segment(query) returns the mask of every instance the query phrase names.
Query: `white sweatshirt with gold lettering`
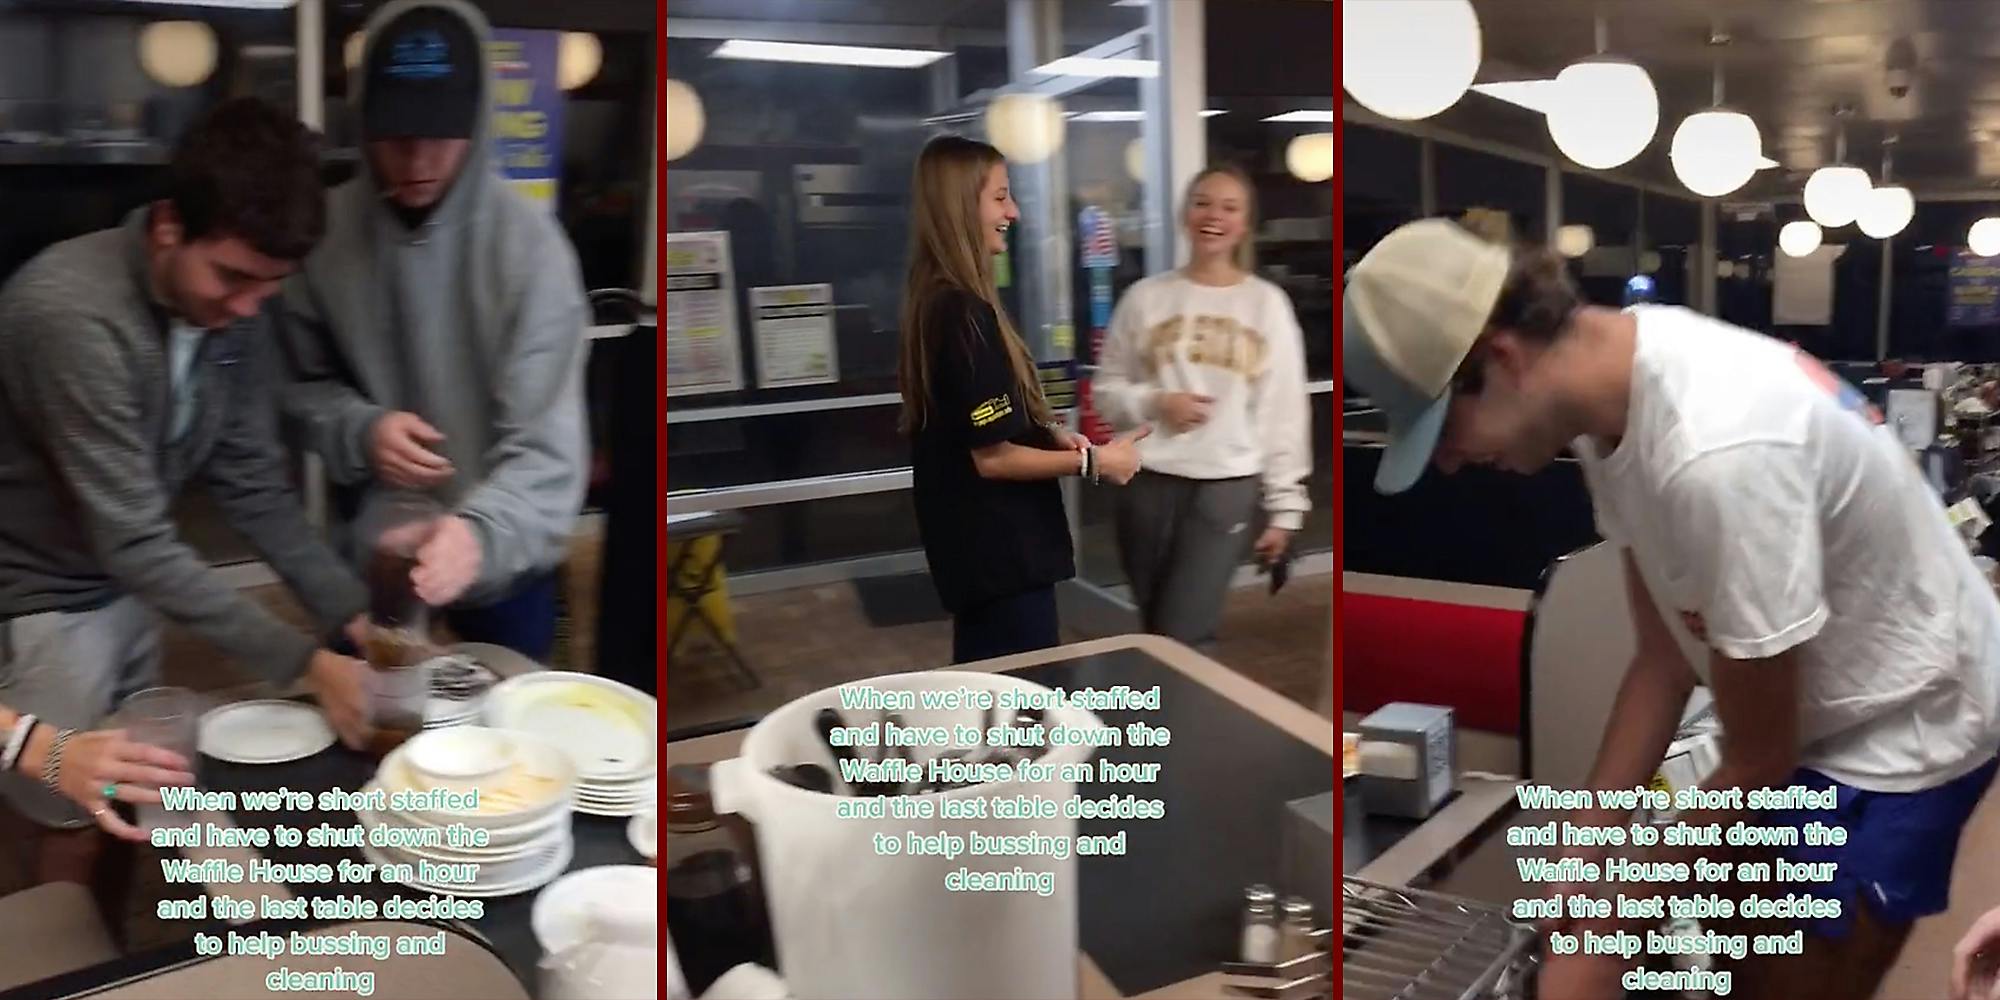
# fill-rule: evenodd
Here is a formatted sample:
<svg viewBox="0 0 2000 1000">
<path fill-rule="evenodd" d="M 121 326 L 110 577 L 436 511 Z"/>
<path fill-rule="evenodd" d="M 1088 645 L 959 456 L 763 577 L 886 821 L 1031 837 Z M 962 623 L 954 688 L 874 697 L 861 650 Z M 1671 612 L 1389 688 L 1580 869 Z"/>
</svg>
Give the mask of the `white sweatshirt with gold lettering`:
<svg viewBox="0 0 2000 1000">
<path fill-rule="evenodd" d="M 1310 506 L 1304 480 L 1312 472 L 1311 437 L 1302 334 L 1288 296 L 1277 286 L 1254 275 L 1228 287 L 1199 284 L 1176 271 L 1147 278 L 1129 288 L 1116 306 L 1092 382 L 1092 398 L 1104 417 L 1122 430 L 1151 421 L 1155 430 L 1140 446 L 1143 468 L 1189 479 L 1222 479 L 1254 475 L 1262 477 L 1264 506 L 1274 526 L 1298 531 Z M 1207 423 L 1177 434 L 1159 422 L 1156 403 L 1162 392 L 1189 392 L 1213 398 Z"/>
</svg>

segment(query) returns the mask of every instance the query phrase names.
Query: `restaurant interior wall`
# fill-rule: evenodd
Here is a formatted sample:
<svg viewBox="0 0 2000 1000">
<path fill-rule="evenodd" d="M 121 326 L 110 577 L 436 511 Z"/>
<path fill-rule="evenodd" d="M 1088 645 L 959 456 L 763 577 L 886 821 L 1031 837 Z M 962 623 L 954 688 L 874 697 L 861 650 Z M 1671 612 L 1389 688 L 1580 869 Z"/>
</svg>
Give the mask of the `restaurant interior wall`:
<svg viewBox="0 0 2000 1000">
<path fill-rule="evenodd" d="M 753 593 L 830 580 L 921 571 L 923 563 L 909 496 L 908 446 L 898 433 L 895 364 L 910 165 L 929 136 L 949 129 L 984 138 L 991 100 L 1006 89 L 1047 83 L 1015 80 L 1010 63 L 1022 24 L 1017 3 L 937 8 L 890 2 L 842 4 L 816 23 L 785 17 L 786 7 L 751 7 L 732 20 L 722 4 L 678 6 L 666 26 L 673 76 L 696 87 L 707 110 L 708 133 L 697 148 L 671 165 L 667 231 L 728 231 L 736 260 L 739 317 L 748 317 L 744 289 L 759 284 L 826 282 L 834 286 L 837 380 L 809 387 L 758 388 L 755 329 L 738 318 L 739 390 L 670 397 L 667 420 L 672 512 L 735 509 L 748 521 L 728 555 L 733 592 Z M 1156 109 L 1160 89 L 1118 76 L 1066 84 L 1055 97 L 1070 118 L 1048 165 L 1014 164 L 1016 194 L 1038 194 L 1044 173 L 1060 182 L 1058 239 L 1067 243 L 1066 332 L 1030 330 L 1051 354 L 1070 349 L 1086 374 L 1092 361 L 1090 275 L 1077 251 L 1077 216 L 1087 205 L 1105 211 L 1116 234 L 1115 263 L 1107 270 L 1112 301 L 1148 272 L 1148 239 L 1177 229 L 1180 191 L 1156 197 L 1151 129 L 1167 137 L 1189 128 L 1206 137 L 1208 158 L 1240 162 L 1254 174 L 1267 219 L 1258 244 L 1265 274 L 1291 291 L 1307 333 L 1321 448 L 1330 450 L 1332 338 L 1331 185 L 1299 182 L 1283 170 L 1283 142 L 1298 130 L 1260 118 L 1300 107 L 1329 107 L 1330 50 L 1315 77 L 1309 67 L 1240 82 L 1260 113 L 1247 113 L 1210 85 L 1211 105 L 1227 111 L 1204 125 L 1195 112 L 1166 122 Z M 1215 43 L 1187 52 L 1157 49 L 1147 31 L 1153 9 L 1105 0 L 1068 0 L 1027 11 L 1061 37 L 1065 55 L 1109 45 L 1135 44 L 1172 77 L 1177 59 L 1200 58 L 1227 81 Z M 711 55 L 727 37 L 937 48 L 950 54 L 923 71 L 734 62 Z M 1072 493 L 1081 583 L 1108 593 L 1122 585 L 1104 490 Z M 862 210 L 842 225 L 813 225 L 800 218 L 794 171 L 836 165 Z M 1205 29 L 1224 34 L 1288 15 L 1331 19 L 1331 6 L 1299 0 L 1253 0 L 1207 7 Z M 1318 509 L 1300 543 L 1332 567 L 1331 470 L 1317 469 L 1311 487 Z M 1038 274 L 1037 249 L 1021 225 L 1005 271 L 1017 278 Z M 1018 279 L 1002 289 L 1003 301 L 1021 324 L 1033 327 Z M 878 24 L 830 23 L 865 11 L 883 15 Z"/>
</svg>

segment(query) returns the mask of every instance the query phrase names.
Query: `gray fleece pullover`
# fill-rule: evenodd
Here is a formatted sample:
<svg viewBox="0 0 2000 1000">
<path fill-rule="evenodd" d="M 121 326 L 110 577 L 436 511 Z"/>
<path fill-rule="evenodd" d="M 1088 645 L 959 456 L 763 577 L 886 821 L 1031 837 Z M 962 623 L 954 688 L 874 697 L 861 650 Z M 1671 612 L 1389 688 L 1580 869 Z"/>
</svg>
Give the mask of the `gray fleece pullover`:
<svg viewBox="0 0 2000 1000">
<path fill-rule="evenodd" d="M 188 374 L 196 403 L 187 430 L 172 442 L 166 311 L 152 297 L 144 240 L 147 210 L 141 208 L 122 226 L 53 246 L 26 265 L 0 291 L 0 575 L 0 621 L 43 612 L 88 610 L 129 595 L 203 637 L 259 674 L 283 683 L 302 673 L 318 643 L 236 591 L 179 537 L 169 507 L 185 483 L 199 476 L 231 524 L 284 580 L 329 633 L 366 608 L 366 592 L 358 579 L 307 525 L 275 431 L 281 365 L 268 323 L 261 317 L 206 334 Z"/>
<path fill-rule="evenodd" d="M 588 467 L 582 384 L 588 314 L 576 253 L 550 212 L 519 195 L 499 178 L 491 157 L 491 70 L 485 73 L 485 104 L 460 175 L 426 222 L 413 229 L 394 215 L 370 169 L 330 193 L 328 235 L 285 290 L 285 339 L 297 382 L 286 395 L 285 410 L 336 483 L 365 489 L 356 523 L 367 523 L 371 506 L 394 493 L 374 480 L 369 444 L 374 423 L 391 410 L 414 411 L 446 436 L 438 451 L 454 464 L 458 476 L 436 496 L 471 523 L 483 546 L 482 573 L 462 601 L 475 605 L 503 597 L 519 579 L 561 563 L 583 499 Z M 459 0 L 399 0 L 378 10 L 365 28 L 372 48 L 384 23 L 415 7 L 438 7 L 465 19 L 484 46 L 491 34 L 483 15 Z"/>
</svg>

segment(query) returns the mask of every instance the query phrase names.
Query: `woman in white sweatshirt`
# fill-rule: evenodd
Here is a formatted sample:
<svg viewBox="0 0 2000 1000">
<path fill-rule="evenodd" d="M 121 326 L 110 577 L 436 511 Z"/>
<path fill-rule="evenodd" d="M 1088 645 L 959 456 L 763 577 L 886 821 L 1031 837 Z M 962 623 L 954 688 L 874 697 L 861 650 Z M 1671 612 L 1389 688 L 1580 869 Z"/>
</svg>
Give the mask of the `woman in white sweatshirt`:
<svg viewBox="0 0 2000 1000">
<path fill-rule="evenodd" d="M 1091 392 L 1105 416 L 1118 426 L 1154 425 L 1155 433 L 1140 444 L 1142 469 L 1119 499 L 1118 530 L 1122 561 L 1146 630 L 1199 647 L 1213 643 L 1229 583 L 1249 548 L 1266 565 L 1281 559 L 1310 506 L 1303 480 L 1311 472 L 1309 411 L 1300 328 L 1287 294 L 1253 274 L 1254 191 L 1246 175 L 1234 167 L 1218 166 L 1198 174 L 1186 193 L 1183 222 L 1193 251 L 1188 266 L 1148 278 L 1130 288 L 1118 304 L 1101 350 Z M 1249 542 L 1261 498 L 1265 526 L 1252 546 Z"/>
</svg>

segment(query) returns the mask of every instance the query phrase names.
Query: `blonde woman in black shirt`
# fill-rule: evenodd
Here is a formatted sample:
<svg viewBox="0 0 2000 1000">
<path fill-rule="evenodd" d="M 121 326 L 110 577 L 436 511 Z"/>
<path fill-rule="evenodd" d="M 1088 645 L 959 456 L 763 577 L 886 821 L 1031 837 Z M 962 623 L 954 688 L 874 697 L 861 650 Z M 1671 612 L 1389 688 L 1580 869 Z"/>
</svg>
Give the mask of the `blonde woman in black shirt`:
<svg viewBox="0 0 2000 1000">
<path fill-rule="evenodd" d="M 911 253 L 901 311 L 902 429 L 912 440 L 914 489 L 920 532 L 934 584 L 954 621 L 953 662 L 963 663 L 1051 646 L 1060 642 L 1053 585 L 1075 575 L 1070 535 L 1057 479 L 1074 475 L 1123 485 L 1139 470 L 1136 441 L 1150 432 L 1144 426 L 1100 447 L 1055 425 L 1028 351 L 998 301 L 992 259 L 1007 249 L 1006 231 L 1018 217 L 1002 155 L 990 145 L 952 135 L 931 140 L 920 156 L 913 179 Z"/>
</svg>

